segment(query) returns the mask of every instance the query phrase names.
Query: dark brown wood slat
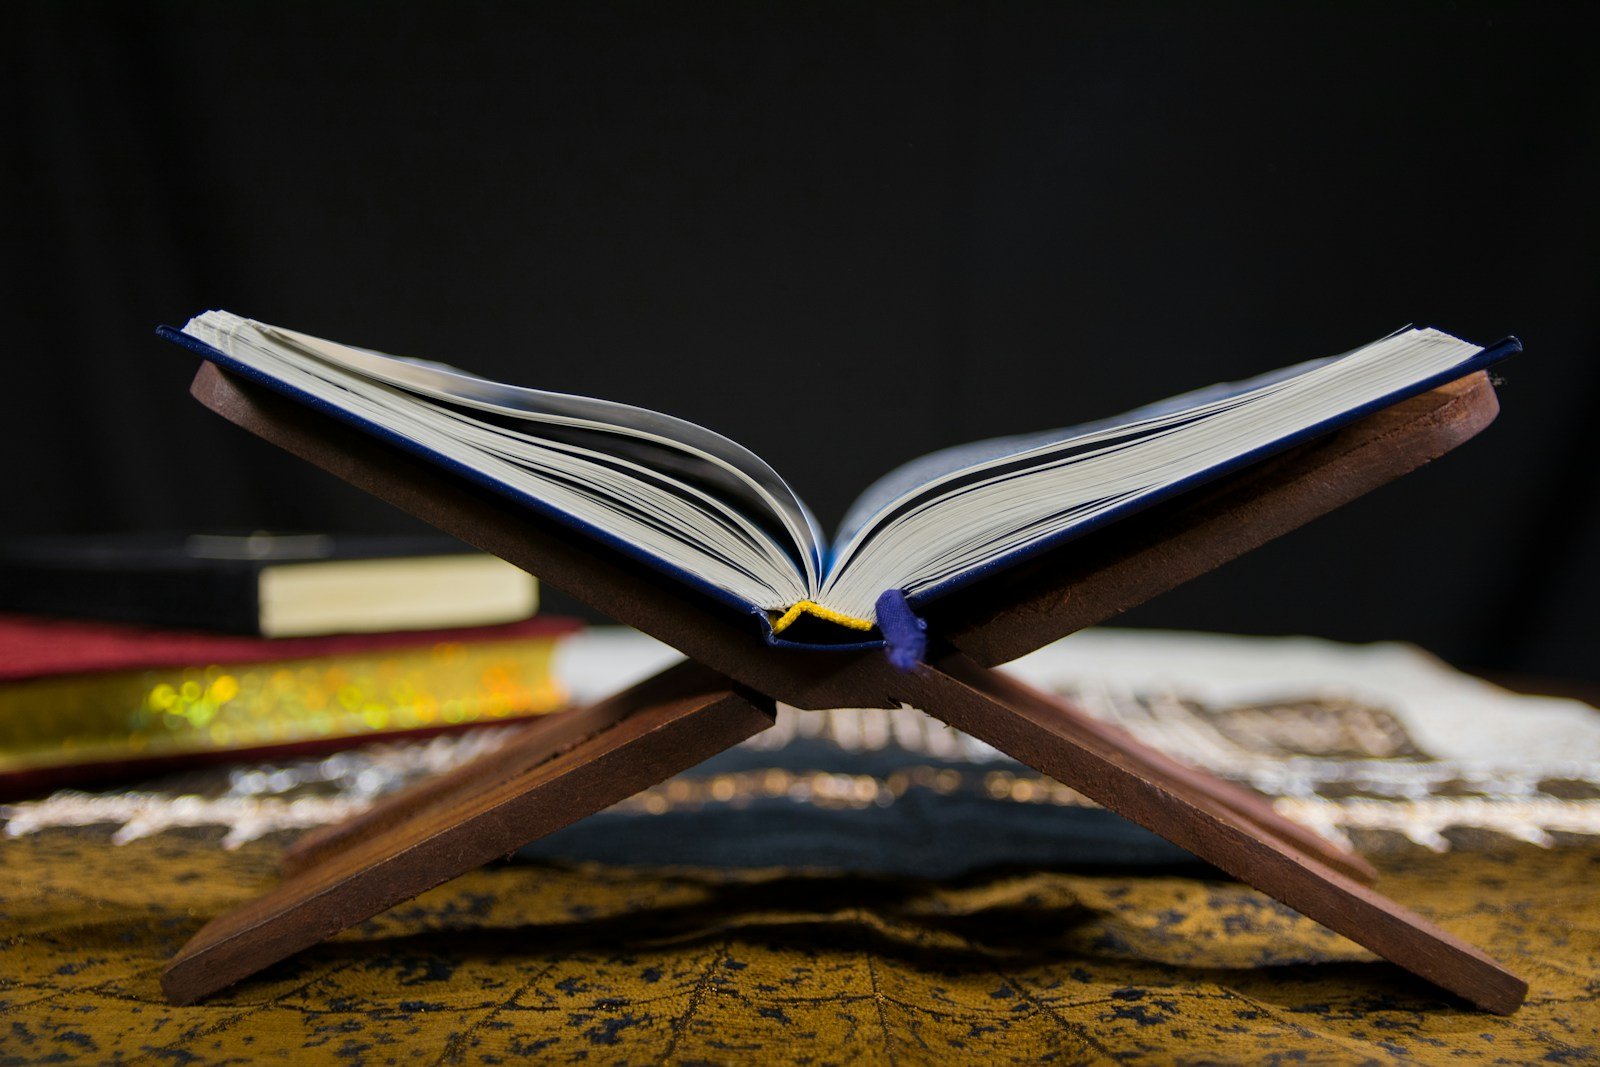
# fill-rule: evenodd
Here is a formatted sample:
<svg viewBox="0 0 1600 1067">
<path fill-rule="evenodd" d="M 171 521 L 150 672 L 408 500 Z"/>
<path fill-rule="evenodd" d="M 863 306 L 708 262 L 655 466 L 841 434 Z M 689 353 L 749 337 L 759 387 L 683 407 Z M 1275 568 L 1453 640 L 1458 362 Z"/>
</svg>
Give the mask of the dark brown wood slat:
<svg viewBox="0 0 1600 1067">
<path fill-rule="evenodd" d="M 324 851 L 259 899 L 206 925 L 177 953 L 162 972 L 162 989 L 171 1001 L 186 1004 L 218 990 L 463 873 L 512 852 L 524 844 L 599 811 L 700 762 L 772 725 L 772 704 L 725 690 L 651 703 L 647 686 L 607 703 L 618 717 L 613 724 L 544 760 L 449 791 L 432 802 L 413 805 L 398 818 L 375 821 Z"/>
<path fill-rule="evenodd" d="M 501 752 L 388 803 L 346 826 L 317 833 L 290 855 L 291 877 L 263 900 L 209 925 L 174 959 L 169 996 L 199 997 L 383 908 L 592 811 L 559 784 L 583 781 L 597 763 L 632 793 L 674 773 L 688 747 L 668 745 L 669 727 L 695 739 L 696 761 L 762 727 L 745 712 L 767 697 L 805 708 L 913 704 L 1081 791 L 1423 977 L 1491 1011 L 1511 1011 L 1522 998 L 1524 985 L 1491 960 L 1354 881 L 1371 868 L 1280 817 L 1255 796 L 1155 752 L 1056 699 L 987 668 L 1169 589 L 1433 459 L 1486 426 L 1497 410 L 1492 388 L 1482 373 L 1424 395 L 1133 518 L 935 605 L 928 616 L 936 634 L 953 649 L 914 674 L 898 674 L 876 653 L 809 653 L 770 649 L 728 612 L 517 507 L 335 421 L 205 365 L 192 388 L 200 401 L 243 427 L 682 650 L 693 660 L 581 713 L 525 727 Z M 727 681 L 750 692 L 698 703 L 680 692 Z"/>
</svg>

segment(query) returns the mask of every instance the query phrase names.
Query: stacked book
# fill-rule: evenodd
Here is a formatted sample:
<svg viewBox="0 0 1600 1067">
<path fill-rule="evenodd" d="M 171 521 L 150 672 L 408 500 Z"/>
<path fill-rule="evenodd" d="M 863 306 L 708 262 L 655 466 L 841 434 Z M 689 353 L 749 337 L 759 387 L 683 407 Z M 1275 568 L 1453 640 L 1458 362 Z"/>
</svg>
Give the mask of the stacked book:
<svg viewBox="0 0 1600 1067">
<path fill-rule="evenodd" d="M 141 774 L 198 761 L 263 757 L 336 748 L 380 737 L 426 734 L 514 720 L 559 709 L 567 700 L 552 663 L 559 640 L 578 626 L 569 619 L 538 615 L 535 579 L 505 562 L 438 538 L 363 538 L 260 535 L 12 540 L 0 545 L 0 794 L 13 796 L 53 786 Z"/>
</svg>

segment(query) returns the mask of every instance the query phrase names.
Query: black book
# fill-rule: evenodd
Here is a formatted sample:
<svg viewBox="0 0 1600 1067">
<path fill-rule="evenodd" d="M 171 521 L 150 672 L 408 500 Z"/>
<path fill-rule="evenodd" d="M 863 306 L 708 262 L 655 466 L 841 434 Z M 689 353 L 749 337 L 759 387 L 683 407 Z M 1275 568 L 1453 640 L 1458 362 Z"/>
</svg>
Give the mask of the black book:
<svg viewBox="0 0 1600 1067">
<path fill-rule="evenodd" d="M 501 560 L 441 537 L 254 534 L 246 535 L 125 535 L 37 537 L 0 540 L 0 610 L 276 637 L 430 629 L 502 623 L 530 617 L 538 607 L 535 579 Z"/>
</svg>

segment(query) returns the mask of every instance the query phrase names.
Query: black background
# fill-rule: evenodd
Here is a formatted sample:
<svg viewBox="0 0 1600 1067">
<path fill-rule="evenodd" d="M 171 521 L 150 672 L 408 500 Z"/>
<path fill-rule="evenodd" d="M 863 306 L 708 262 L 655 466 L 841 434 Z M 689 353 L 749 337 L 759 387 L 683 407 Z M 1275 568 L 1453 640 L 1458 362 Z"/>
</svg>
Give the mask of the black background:
<svg viewBox="0 0 1600 1067">
<path fill-rule="evenodd" d="M 193 358 L 152 338 L 152 329 L 214 306 L 386 351 L 440 358 L 498 378 L 649 404 L 714 426 L 771 459 L 830 525 L 871 478 L 908 457 L 963 440 L 1071 423 L 1209 382 L 1351 348 L 1414 320 L 1485 343 L 1516 332 L 1528 353 L 1502 366 L 1504 415 L 1484 435 L 1430 468 L 1128 616 L 1141 625 L 1412 640 L 1464 666 L 1595 678 L 1600 490 L 1593 418 L 1600 395 L 1600 83 L 1587 7 L 1438 5 L 564 6 L 37 3 L 5 9 L 5 322 L 0 532 L 283 528 L 373 531 L 412 529 L 410 520 L 228 426 L 185 396 Z"/>
</svg>

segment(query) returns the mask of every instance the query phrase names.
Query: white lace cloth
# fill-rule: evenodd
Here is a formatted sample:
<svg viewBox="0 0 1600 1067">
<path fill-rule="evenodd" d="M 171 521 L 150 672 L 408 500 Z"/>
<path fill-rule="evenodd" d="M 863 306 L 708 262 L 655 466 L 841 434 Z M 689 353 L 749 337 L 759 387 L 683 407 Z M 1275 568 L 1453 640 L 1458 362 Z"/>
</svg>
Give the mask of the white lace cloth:
<svg viewBox="0 0 1600 1067">
<path fill-rule="evenodd" d="M 1116 721 L 1153 746 L 1271 796 L 1283 813 L 1342 843 L 1355 831 L 1386 831 L 1433 849 L 1450 848 L 1453 829 L 1489 831 L 1548 846 L 1558 834 L 1600 835 L 1600 712 L 1576 701 L 1514 694 L 1455 671 L 1412 646 L 1395 643 L 1354 646 L 1307 638 L 1265 638 L 1106 629 L 1083 632 L 1007 667 L 1034 685 L 1069 696 L 1095 715 Z M 494 728 L 414 743 L 385 743 L 294 764 L 236 767 L 219 787 L 83 793 L 64 790 L 45 799 L 0 807 L 8 836 L 54 827 L 111 823 L 120 842 L 180 827 L 226 827 L 225 846 L 233 847 L 271 832 L 302 829 L 342 819 L 421 776 L 453 767 L 499 744 L 506 732 Z M 821 738 L 854 751 L 889 748 L 978 764 L 1003 762 L 1002 754 L 911 709 L 802 712 L 784 708 L 776 726 L 745 744 L 774 752 L 796 737 Z M 557 667 L 579 701 L 598 698 L 675 660 L 674 651 L 633 631 L 598 627 L 569 641 Z"/>
</svg>

